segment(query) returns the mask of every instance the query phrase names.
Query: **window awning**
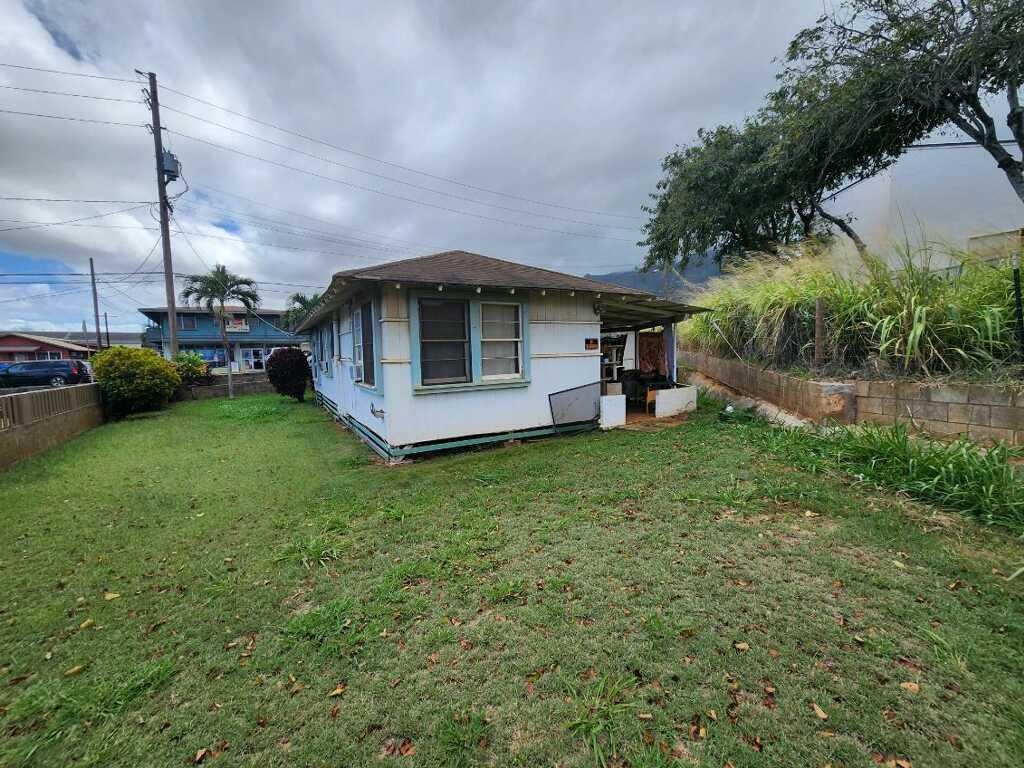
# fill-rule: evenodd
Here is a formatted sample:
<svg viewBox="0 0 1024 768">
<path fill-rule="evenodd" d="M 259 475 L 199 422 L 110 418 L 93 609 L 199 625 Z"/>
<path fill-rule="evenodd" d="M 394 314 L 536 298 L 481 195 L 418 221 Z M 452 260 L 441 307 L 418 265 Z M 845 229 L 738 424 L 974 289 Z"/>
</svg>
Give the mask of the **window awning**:
<svg viewBox="0 0 1024 768">
<path fill-rule="evenodd" d="M 670 325 L 698 313 L 710 310 L 701 307 L 645 296 L 621 295 L 597 301 L 594 307 L 600 316 L 602 332 L 620 332 L 636 330 L 658 326 Z"/>
</svg>

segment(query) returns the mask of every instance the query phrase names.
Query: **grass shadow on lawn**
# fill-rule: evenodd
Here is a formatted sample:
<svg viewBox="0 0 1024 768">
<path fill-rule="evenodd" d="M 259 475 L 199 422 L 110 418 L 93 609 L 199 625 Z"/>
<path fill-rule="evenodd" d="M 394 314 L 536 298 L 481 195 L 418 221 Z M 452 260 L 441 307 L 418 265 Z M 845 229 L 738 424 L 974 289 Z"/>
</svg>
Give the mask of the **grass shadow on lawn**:
<svg viewBox="0 0 1024 768">
<path fill-rule="evenodd" d="M 864 765 L 905 758 L 917 766 L 1013 765 L 1024 749 L 1024 624 L 1021 585 L 1002 578 L 1022 560 L 1020 543 L 962 520 L 798 468 L 753 448 L 760 423 L 725 424 L 707 412 L 659 433 L 599 433 L 437 458 L 397 468 L 382 467 L 351 435 L 339 433 L 321 411 L 271 396 L 181 404 L 154 420 L 108 424 L 1 476 L 0 607 L 1 764 L 219 764 L 586 765 Z"/>
</svg>

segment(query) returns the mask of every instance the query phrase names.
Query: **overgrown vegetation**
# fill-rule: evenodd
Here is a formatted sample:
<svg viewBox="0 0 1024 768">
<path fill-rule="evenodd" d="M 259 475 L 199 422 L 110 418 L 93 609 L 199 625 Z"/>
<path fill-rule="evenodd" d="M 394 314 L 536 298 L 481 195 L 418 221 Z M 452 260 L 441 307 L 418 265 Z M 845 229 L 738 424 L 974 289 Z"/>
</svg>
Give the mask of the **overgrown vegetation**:
<svg viewBox="0 0 1024 768">
<path fill-rule="evenodd" d="M 105 409 L 112 418 L 120 418 L 131 414 L 160 409 L 165 407 L 182 381 L 175 365 L 150 349 L 113 346 L 98 353 L 93 359 L 93 368 L 103 399 Z"/>
<path fill-rule="evenodd" d="M 1024 741 L 1024 579 L 1006 580 L 1022 563 L 1020 542 L 1002 532 L 813 467 L 815 455 L 765 451 L 760 442 L 779 431 L 736 412 L 723 421 L 705 399 L 684 424 L 662 431 L 593 433 L 385 467 L 321 410 L 272 395 L 179 403 L 155 418 L 107 423 L 0 476 L 0 763 L 7 766 L 393 766 L 540 766 L 642 768 L 880 765 L 1018 767 Z"/>
<path fill-rule="evenodd" d="M 1024 449 L 1011 449 L 1002 444 L 986 449 L 966 439 L 947 443 L 911 435 L 904 424 L 890 426 L 838 427 L 822 433 L 811 433 L 801 430 L 777 430 L 762 433 L 760 444 L 777 451 L 806 466 L 833 466 L 860 479 L 885 488 L 905 493 L 914 498 L 974 517 L 985 523 L 1003 526 L 1024 535 L 1024 480 L 1014 467 L 1013 460 L 1024 457 Z"/>
<path fill-rule="evenodd" d="M 683 342 L 717 356 L 738 356 L 780 368 L 809 367 L 813 362 L 815 302 L 820 297 L 824 301 L 826 338 L 825 357 L 827 367 L 836 373 L 869 368 L 871 373 L 932 374 L 994 370 L 1012 363 L 1017 350 L 1010 260 L 984 262 L 955 251 L 906 250 L 895 268 L 875 257 L 864 256 L 860 269 L 849 275 L 840 274 L 824 257 L 806 256 L 789 261 L 751 261 L 713 282 L 692 301 L 714 311 L 697 315 L 679 326 Z M 953 268 L 933 268 L 933 258 L 953 262 Z"/>
</svg>

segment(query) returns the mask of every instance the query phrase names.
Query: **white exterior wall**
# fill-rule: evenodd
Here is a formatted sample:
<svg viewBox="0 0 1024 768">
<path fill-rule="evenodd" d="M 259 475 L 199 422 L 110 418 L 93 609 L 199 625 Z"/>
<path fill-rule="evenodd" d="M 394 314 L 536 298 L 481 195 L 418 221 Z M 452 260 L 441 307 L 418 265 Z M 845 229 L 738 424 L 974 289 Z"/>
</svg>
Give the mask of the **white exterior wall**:
<svg viewBox="0 0 1024 768">
<path fill-rule="evenodd" d="M 352 367 L 353 340 L 352 336 L 351 303 L 346 301 L 334 314 L 332 320 L 318 327 L 317 332 L 324 328 L 330 328 L 335 335 L 335 354 L 331 366 L 331 375 L 324 374 L 318 364 L 314 371 L 314 379 L 317 390 L 336 403 L 339 415 L 349 415 L 386 440 L 388 439 L 388 427 L 383 386 L 376 392 L 354 382 Z M 319 349 L 314 334 L 310 340 L 316 355 Z M 382 416 L 374 416 L 373 411 L 384 412 Z"/>
<path fill-rule="evenodd" d="M 600 338 L 600 318 L 594 311 L 593 295 L 529 292 L 528 338 L 530 383 L 526 386 L 501 388 L 484 386 L 463 391 L 414 392 L 413 383 L 408 296 L 407 288 L 386 285 L 381 288 L 380 307 L 379 394 L 373 394 L 351 381 L 352 337 L 348 306 L 341 311 L 340 360 L 335 360 L 332 377 L 316 372 L 317 389 L 336 402 L 340 413 L 347 414 L 395 447 L 431 441 L 552 426 L 548 394 L 600 380 L 600 350 L 585 350 L 586 338 Z M 384 411 L 383 418 L 372 415 L 370 405 Z"/>
</svg>

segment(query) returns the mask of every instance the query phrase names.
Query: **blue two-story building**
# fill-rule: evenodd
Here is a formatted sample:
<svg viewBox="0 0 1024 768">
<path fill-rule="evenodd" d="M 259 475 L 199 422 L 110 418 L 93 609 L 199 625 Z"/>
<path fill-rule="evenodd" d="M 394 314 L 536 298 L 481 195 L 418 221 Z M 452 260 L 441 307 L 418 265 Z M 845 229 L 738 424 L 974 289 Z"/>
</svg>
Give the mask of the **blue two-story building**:
<svg viewBox="0 0 1024 768">
<path fill-rule="evenodd" d="M 242 306 L 227 306 L 226 328 L 229 344 L 231 371 L 236 372 L 264 371 L 266 360 L 274 348 L 289 346 L 300 346 L 307 341 L 307 335 L 289 333 L 283 329 L 281 318 L 284 311 L 260 308 L 258 316 L 250 314 Z M 210 363 L 214 373 L 226 373 L 228 365 L 216 316 L 204 308 L 186 306 L 176 308 L 177 338 L 180 352 L 192 351 L 197 353 Z M 138 310 L 150 320 L 144 335 L 144 345 L 153 348 L 166 357 L 171 357 L 167 307 L 151 307 Z"/>
</svg>

